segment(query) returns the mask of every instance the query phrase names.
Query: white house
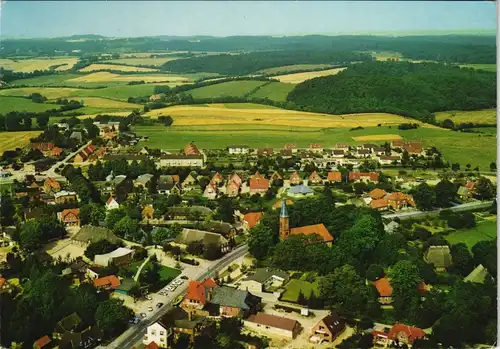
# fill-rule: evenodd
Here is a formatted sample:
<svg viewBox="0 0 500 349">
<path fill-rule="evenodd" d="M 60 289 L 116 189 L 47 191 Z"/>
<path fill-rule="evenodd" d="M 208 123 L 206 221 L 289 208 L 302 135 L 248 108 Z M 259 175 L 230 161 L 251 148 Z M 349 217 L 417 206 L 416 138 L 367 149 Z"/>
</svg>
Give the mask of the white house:
<svg viewBox="0 0 500 349">
<path fill-rule="evenodd" d="M 204 163 L 204 159 L 203 155 L 191 154 L 186 155 L 180 154 L 165 154 L 160 157 L 159 162 L 157 162 L 157 166 L 162 167 L 203 167 Z"/>
<path fill-rule="evenodd" d="M 172 335 L 173 331 L 172 328 L 165 328 L 160 322 L 156 322 L 151 325 L 147 327 L 147 330 L 143 340 L 143 344 L 146 345 L 151 344 L 149 343 L 154 342 L 161 348 L 168 348 L 168 337 Z"/>
<path fill-rule="evenodd" d="M 119 204 L 115 199 L 113 196 L 110 196 L 107 201 L 106 204 L 106 210 L 109 210 L 118 209 L 120 205 Z"/>
<path fill-rule="evenodd" d="M 102 266 L 108 266 L 111 264 L 119 265 L 128 263 L 132 261 L 134 252 L 133 250 L 126 248 L 120 247 L 106 254 L 99 255 L 95 255 L 94 260 L 94 264 Z"/>
<path fill-rule="evenodd" d="M 250 149 L 249 148 L 248 146 L 244 145 L 231 145 L 233 146 L 228 146 L 229 155 L 230 154 L 248 154 Z"/>
<path fill-rule="evenodd" d="M 249 291 L 251 293 L 261 293 L 271 288 L 277 288 L 282 286 L 289 278 L 289 276 L 286 272 L 278 270 L 272 270 L 264 268 L 258 268 L 254 274 L 249 276 L 241 281 L 239 287 L 240 289 Z"/>
</svg>

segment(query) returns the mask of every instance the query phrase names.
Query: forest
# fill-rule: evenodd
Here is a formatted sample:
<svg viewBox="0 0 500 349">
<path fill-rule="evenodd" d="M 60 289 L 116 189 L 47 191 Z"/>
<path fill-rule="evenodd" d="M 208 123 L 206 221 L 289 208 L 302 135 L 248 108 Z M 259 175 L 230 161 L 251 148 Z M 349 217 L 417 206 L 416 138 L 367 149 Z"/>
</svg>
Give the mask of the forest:
<svg viewBox="0 0 500 349">
<path fill-rule="evenodd" d="M 287 97 L 288 101 L 295 103 L 296 107 L 307 111 L 337 114 L 364 112 L 388 112 L 415 118 L 427 122 L 433 122 L 432 113 L 437 111 L 450 110 L 472 110 L 496 107 L 496 75 L 493 73 L 435 63 L 385 62 L 370 62 L 361 64 L 353 64 L 347 69 L 335 75 L 307 80 L 296 86 Z"/>
</svg>

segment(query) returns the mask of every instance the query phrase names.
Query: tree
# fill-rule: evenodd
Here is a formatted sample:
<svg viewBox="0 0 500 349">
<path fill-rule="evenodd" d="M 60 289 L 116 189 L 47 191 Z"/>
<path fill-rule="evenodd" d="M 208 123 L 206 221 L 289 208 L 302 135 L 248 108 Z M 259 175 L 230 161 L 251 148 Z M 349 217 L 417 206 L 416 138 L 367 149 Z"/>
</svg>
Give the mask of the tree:
<svg viewBox="0 0 500 349">
<path fill-rule="evenodd" d="M 434 190 L 426 183 L 422 183 L 416 187 L 412 192 L 416 205 L 419 210 L 431 210 L 435 205 L 436 198 Z"/>
<path fill-rule="evenodd" d="M 457 191 L 454 184 L 450 181 L 446 179 L 442 179 L 434 188 L 435 194 L 435 202 L 436 206 L 441 207 L 450 207 L 451 203 L 456 197 L 456 193 Z"/>
<path fill-rule="evenodd" d="M 36 116 L 36 119 L 38 127 L 43 129 L 44 128 L 48 125 L 49 121 L 49 115 L 45 114 L 40 114 Z"/>
<path fill-rule="evenodd" d="M 158 263 L 153 261 L 152 260 L 151 267 L 151 268 L 146 269 L 144 277 L 141 278 L 142 281 L 148 284 L 152 285 L 156 285 L 160 279 L 159 268 Z"/>
<path fill-rule="evenodd" d="M 220 197 L 218 204 L 217 215 L 219 219 L 225 222 L 232 223 L 234 223 L 234 214 L 232 202 L 231 198 L 223 197 L 221 199 Z"/>
<path fill-rule="evenodd" d="M 416 302 L 418 305 L 418 297 L 417 286 L 421 281 L 418 268 L 415 264 L 407 260 L 403 260 L 396 263 L 389 271 L 389 276 L 393 290 L 392 296 L 394 301 L 395 316 L 399 319 L 406 318 L 416 315 L 412 313 L 418 309 L 415 309 Z"/>
<path fill-rule="evenodd" d="M 42 239 L 42 233 L 39 221 L 34 220 L 30 220 L 23 223 L 21 227 L 20 235 L 20 239 L 19 243 L 22 250 L 28 253 L 32 252 L 41 247 Z"/>
<path fill-rule="evenodd" d="M 110 299 L 99 304 L 97 308 L 95 316 L 95 320 L 98 326 L 104 333 L 106 338 L 109 338 L 122 332 L 126 329 L 128 321 L 132 316 L 133 312 L 129 309 L 123 306 L 123 301 L 115 299 Z"/>
<path fill-rule="evenodd" d="M 0 195 L 0 224 L 3 226 L 9 226 L 14 224 L 14 215 L 15 209 L 14 205 L 10 196 L 6 195 Z"/>
<path fill-rule="evenodd" d="M 229 317 L 223 317 L 220 322 L 219 325 L 219 332 L 226 335 L 230 336 L 230 338 L 235 339 L 239 337 L 243 326 L 242 322 L 239 318 L 233 317 L 235 318 Z"/>
<path fill-rule="evenodd" d="M 215 260 L 221 257 L 222 255 L 221 247 L 218 244 L 214 243 L 209 243 L 204 246 L 204 248 L 203 255 L 205 259 L 211 260 Z"/>
<path fill-rule="evenodd" d="M 497 168 L 496 162 L 491 162 L 490 165 L 490 171 L 492 172 L 496 172 Z"/>
<path fill-rule="evenodd" d="M 384 276 L 384 270 L 382 266 L 377 264 L 371 264 L 368 268 L 367 272 L 366 273 L 366 278 L 370 281 L 375 281 L 383 276 Z"/>
<path fill-rule="evenodd" d="M 203 254 L 203 243 L 200 241 L 192 241 L 187 245 L 186 250 L 189 253 L 193 255 L 199 255 Z"/>
<path fill-rule="evenodd" d="M 135 241 L 139 240 L 142 236 L 139 226 L 137 221 L 127 216 L 125 216 L 116 223 L 114 227 L 114 231 L 118 236 L 123 237 L 127 239 Z"/>
<path fill-rule="evenodd" d="M 261 223 L 250 229 L 248 243 L 249 248 L 249 252 L 258 260 L 262 260 L 268 257 L 272 252 L 275 246 L 279 242 L 278 233 L 267 226 L 261 222 Z"/>
<path fill-rule="evenodd" d="M 107 212 L 106 217 L 106 225 L 108 229 L 113 230 L 115 226 L 120 220 L 126 216 L 126 211 L 122 208 L 117 208 L 119 209 L 114 209 Z"/>
<path fill-rule="evenodd" d="M 489 200 L 496 196 L 496 190 L 491 181 L 491 180 L 485 177 L 480 177 L 476 182 L 475 190 L 476 192 L 477 197 L 482 200 Z"/>
<path fill-rule="evenodd" d="M 94 203 L 89 204 L 81 205 L 80 212 L 80 220 L 82 225 L 91 224 L 89 225 L 99 226 L 100 222 L 105 220 L 106 216 L 106 212 L 104 206 Z"/>
<path fill-rule="evenodd" d="M 297 299 L 297 303 L 301 305 L 305 305 L 307 304 L 307 300 L 304 295 L 302 291 L 303 290 L 299 290 L 299 293 Z"/>
<path fill-rule="evenodd" d="M 407 248 L 407 242 L 404 236 L 398 233 L 389 235 L 385 235 L 384 237 L 377 245 L 374 252 L 374 260 L 381 265 L 385 266 L 389 266 L 397 262 L 400 255 L 400 251 Z"/>
<path fill-rule="evenodd" d="M 95 242 L 91 242 L 87 247 L 84 253 L 85 256 L 91 260 L 93 260 L 95 255 L 105 254 L 110 252 L 114 250 L 120 246 L 120 244 L 113 243 L 107 240 L 103 239 L 100 240 Z"/>
<path fill-rule="evenodd" d="M 451 130 L 455 129 L 455 125 L 453 121 L 449 119 L 444 119 L 442 123 L 442 127 L 444 128 L 453 129 Z"/>
<path fill-rule="evenodd" d="M 464 243 L 459 243 L 451 246 L 451 252 L 453 263 L 450 269 L 450 272 L 458 274 L 464 277 L 468 275 L 472 270 L 474 266 L 472 257 L 466 244 Z"/>
</svg>

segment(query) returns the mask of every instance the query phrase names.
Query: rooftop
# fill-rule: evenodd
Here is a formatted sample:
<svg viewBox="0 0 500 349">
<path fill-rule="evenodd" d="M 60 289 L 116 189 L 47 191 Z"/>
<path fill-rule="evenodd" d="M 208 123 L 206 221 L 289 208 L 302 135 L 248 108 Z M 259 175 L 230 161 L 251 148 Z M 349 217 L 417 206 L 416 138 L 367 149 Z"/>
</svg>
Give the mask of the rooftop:
<svg viewBox="0 0 500 349">
<path fill-rule="evenodd" d="M 293 331 L 297 325 L 301 325 L 295 320 L 286 318 L 260 312 L 255 315 L 250 315 L 247 320 L 247 321 L 267 326 L 281 329 L 291 331 Z"/>
</svg>

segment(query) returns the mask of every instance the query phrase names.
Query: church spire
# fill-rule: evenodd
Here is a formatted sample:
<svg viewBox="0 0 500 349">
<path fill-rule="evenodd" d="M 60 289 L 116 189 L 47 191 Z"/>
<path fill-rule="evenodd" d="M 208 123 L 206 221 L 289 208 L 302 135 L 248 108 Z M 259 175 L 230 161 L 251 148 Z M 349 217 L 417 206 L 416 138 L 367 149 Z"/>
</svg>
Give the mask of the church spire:
<svg viewBox="0 0 500 349">
<path fill-rule="evenodd" d="M 289 218 L 288 213 L 286 205 L 286 201 L 284 198 L 282 201 L 281 207 L 280 218 Z"/>
</svg>

